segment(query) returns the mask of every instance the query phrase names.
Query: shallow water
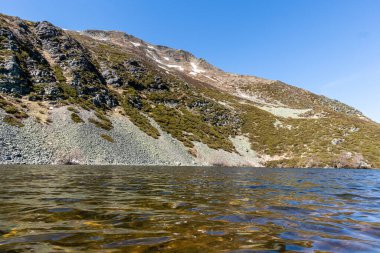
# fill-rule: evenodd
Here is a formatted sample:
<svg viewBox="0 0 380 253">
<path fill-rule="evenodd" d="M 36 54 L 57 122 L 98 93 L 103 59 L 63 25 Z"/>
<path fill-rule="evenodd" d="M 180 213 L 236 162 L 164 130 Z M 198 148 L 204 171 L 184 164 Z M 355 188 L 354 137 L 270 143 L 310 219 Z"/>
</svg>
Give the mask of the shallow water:
<svg viewBox="0 0 380 253">
<path fill-rule="evenodd" d="M 320 251 L 341 252 L 380 252 L 380 171 L 372 170 L 306 169 L 241 169 L 219 168 L 129 167 L 73 166 L 69 167 L 49 166 L 1 166 L 0 171 L 0 252 L 230 252 L 254 252 L 258 251 L 279 252 L 316 252 Z"/>
</svg>

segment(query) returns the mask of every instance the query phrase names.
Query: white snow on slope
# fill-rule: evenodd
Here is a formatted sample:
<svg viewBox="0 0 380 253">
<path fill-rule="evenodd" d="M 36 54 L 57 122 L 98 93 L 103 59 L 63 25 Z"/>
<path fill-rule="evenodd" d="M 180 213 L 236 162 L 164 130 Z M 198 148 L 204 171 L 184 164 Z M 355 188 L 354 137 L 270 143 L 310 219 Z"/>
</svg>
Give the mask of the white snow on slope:
<svg viewBox="0 0 380 253">
<path fill-rule="evenodd" d="M 147 50 L 146 53 L 147 56 L 155 61 L 160 64 L 164 65 L 166 65 L 153 54 L 155 53 L 149 50 Z"/>
<path fill-rule="evenodd" d="M 154 52 L 153 52 L 150 50 L 146 50 L 146 54 L 147 56 L 155 61 L 160 64 L 170 68 L 174 68 L 180 70 L 180 71 L 184 71 L 184 68 L 182 66 L 176 65 L 169 65 L 164 63 L 159 59 L 155 56 Z M 163 68 L 162 66 L 159 67 Z M 166 67 L 165 70 L 167 70 Z"/>
<path fill-rule="evenodd" d="M 312 110 L 313 109 L 296 109 L 281 107 L 275 107 L 261 106 L 257 106 L 261 109 L 267 111 L 276 116 L 287 118 L 294 118 L 296 119 L 303 118 L 301 115 Z"/>
<path fill-rule="evenodd" d="M 163 69 L 167 71 L 170 71 L 170 70 L 163 66 L 159 64 L 158 66 Z M 169 72 L 167 72 L 167 73 L 168 73 Z"/>
<path fill-rule="evenodd" d="M 189 74 L 195 75 L 199 73 L 202 73 L 206 71 L 199 69 L 197 64 L 193 62 L 190 63 L 190 64 L 192 68 L 192 72 Z"/>
<path fill-rule="evenodd" d="M 109 41 L 109 38 L 103 37 L 92 37 L 94 38 L 101 41 Z"/>
<path fill-rule="evenodd" d="M 136 47 L 138 47 L 142 45 L 139 43 L 134 42 L 130 41 L 130 43 L 134 45 Z"/>
<path fill-rule="evenodd" d="M 167 67 L 172 68 L 176 68 L 181 71 L 184 71 L 184 68 L 182 66 L 176 65 L 166 65 Z"/>
<path fill-rule="evenodd" d="M 218 81 L 218 80 L 209 76 L 205 75 L 204 74 L 205 77 L 213 81 Z"/>
</svg>

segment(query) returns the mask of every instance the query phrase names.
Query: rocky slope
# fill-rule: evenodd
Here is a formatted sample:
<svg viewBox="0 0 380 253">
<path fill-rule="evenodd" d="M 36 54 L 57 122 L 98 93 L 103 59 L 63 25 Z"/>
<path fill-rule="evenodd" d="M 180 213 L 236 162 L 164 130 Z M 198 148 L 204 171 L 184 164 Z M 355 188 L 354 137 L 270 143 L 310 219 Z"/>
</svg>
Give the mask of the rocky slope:
<svg viewBox="0 0 380 253">
<path fill-rule="evenodd" d="M 151 44 L 122 32 L 89 30 L 81 32 L 63 30 L 47 22 L 32 22 L 0 14 L 0 163 L 72 163 L 95 164 L 144 164 L 258 166 L 307 167 L 380 167 L 380 126 L 355 109 L 339 102 L 278 81 L 227 73 L 185 51 Z"/>
</svg>

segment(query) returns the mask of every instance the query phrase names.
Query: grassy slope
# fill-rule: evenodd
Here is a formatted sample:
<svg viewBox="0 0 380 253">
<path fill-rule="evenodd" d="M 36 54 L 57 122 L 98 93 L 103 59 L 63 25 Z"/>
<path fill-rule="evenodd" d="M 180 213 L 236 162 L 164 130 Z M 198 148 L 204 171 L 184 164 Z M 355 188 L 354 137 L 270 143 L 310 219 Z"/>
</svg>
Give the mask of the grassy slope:
<svg viewBox="0 0 380 253">
<path fill-rule="evenodd" d="M 206 86 L 200 86 L 200 90 L 207 96 L 216 100 L 226 101 L 238 111 L 241 113 L 242 122 L 241 133 L 249 136 L 251 142 L 252 148 L 262 154 L 267 154 L 273 156 L 283 156 L 283 159 L 279 158 L 268 162 L 266 166 L 302 167 L 306 166 L 321 167 L 328 166 L 332 167 L 343 160 L 349 167 L 354 161 L 344 158 L 344 153 L 349 152 L 361 154 L 376 168 L 380 168 L 380 124 L 355 117 L 351 117 L 344 114 L 328 111 L 328 117 L 316 119 L 294 119 L 277 117 L 266 111 L 260 109 L 251 104 L 247 101 L 243 103 L 234 97 L 230 95 L 217 92 L 213 89 Z M 344 142 L 334 146 L 331 141 L 336 138 L 337 139 L 343 138 Z M 289 125 L 291 129 L 284 127 L 275 127 L 276 120 L 279 120 L 284 126 Z"/>
<path fill-rule="evenodd" d="M 149 117 L 155 120 L 162 129 L 181 141 L 189 148 L 193 146 L 193 141 L 203 142 L 211 148 L 234 152 L 234 148 L 229 138 L 238 134 L 247 135 L 251 142 L 252 148 L 263 155 L 278 156 L 277 160 L 267 162 L 268 166 L 332 166 L 345 159 L 348 167 L 352 161 L 341 156 L 347 151 L 360 154 L 375 167 L 380 167 L 380 126 L 376 123 L 334 112 L 323 106 L 319 97 L 314 94 L 279 83 L 269 86 L 242 87 L 247 90 L 254 89 L 264 95 L 276 99 L 282 98 L 283 102 L 296 108 L 312 107 L 316 111 L 324 111 L 328 117 L 319 119 L 291 119 L 279 118 L 256 107 L 247 101 L 244 103 L 235 97 L 224 93 L 203 83 L 185 77 L 181 78 L 166 74 L 153 63 L 131 52 L 127 52 L 121 47 L 94 40 L 71 32 L 71 37 L 75 39 L 89 51 L 93 65 L 100 69 L 102 65 L 114 70 L 126 85 L 117 88 L 105 86 L 113 96 L 117 98 L 125 114 L 143 131 L 154 138 L 159 138 L 159 132 L 150 122 Z M 112 129 L 112 124 L 105 115 L 112 112 L 107 107 L 97 108 L 91 103 L 91 97 L 79 97 L 76 90 L 68 85 L 60 66 L 50 66 L 54 73 L 61 96 L 60 105 L 72 104 L 80 106 L 88 110 L 96 110 L 96 118 L 90 119 L 93 124 L 105 129 Z M 0 99 L 0 107 L 8 113 L 5 123 L 22 126 L 22 119 L 28 116 L 18 101 L 4 95 Z M 139 63 L 144 69 L 143 75 L 137 76 L 125 70 L 125 63 L 132 60 Z M 157 75 L 167 87 L 158 90 L 153 88 Z M 290 125 L 292 129 L 277 127 L 273 124 L 279 119 L 285 127 Z M 341 143 L 334 146 L 331 142 L 335 138 L 345 140 Z M 41 86 L 33 85 L 31 91 L 37 94 Z M 1 50 L 1 57 L 6 57 L 9 52 Z M 226 102 L 229 106 L 221 105 L 218 101 Z M 74 114 L 73 120 L 80 121 Z M 21 55 L 19 61 L 23 61 Z"/>
<path fill-rule="evenodd" d="M 181 141 L 189 148 L 193 147 L 193 141 L 203 142 L 211 148 L 222 149 L 232 152 L 234 151 L 234 146 L 228 137 L 234 133 L 232 125 L 228 121 L 223 125 L 218 124 L 218 115 L 228 115 L 231 117 L 229 110 L 224 108 L 214 101 L 206 99 L 198 94 L 193 88 L 188 86 L 184 81 L 171 76 L 164 75 L 149 62 L 145 61 L 117 46 L 99 42 L 94 43 L 94 41 L 84 36 L 80 36 L 73 33 L 72 35 L 85 46 L 89 48 L 96 65 L 105 65 L 115 71 L 124 83 L 132 83 L 133 85 L 117 88 L 120 92 L 117 95 L 125 113 L 135 125 L 152 137 L 158 138 L 159 132 L 150 123 L 147 116 L 151 117 L 159 124 L 162 129 Z M 143 77 L 136 78 L 134 75 L 125 70 L 124 64 L 129 61 L 138 61 L 146 70 Z M 168 88 L 161 90 L 152 90 L 151 87 L 154 83 L 154 78 L 160 76 Z M 142 104 L 142 108 L 138 109 L 129 101 L 138 101 Z M 202 108 L 198 108 L 192 105 L 198 102 L 205 104 Z M 204 107 L 207 107 L 208 114 L 203 113 Z M 209 116 L 215 115 L 215 119 Z"/>
</svg>

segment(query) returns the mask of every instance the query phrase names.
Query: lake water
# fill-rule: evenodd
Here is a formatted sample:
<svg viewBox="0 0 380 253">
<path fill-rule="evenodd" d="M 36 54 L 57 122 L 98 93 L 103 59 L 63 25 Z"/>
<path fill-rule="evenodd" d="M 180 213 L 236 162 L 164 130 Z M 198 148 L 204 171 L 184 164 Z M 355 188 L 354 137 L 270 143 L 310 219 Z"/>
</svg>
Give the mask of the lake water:
<svg viewBox="0 0 380 253">
<path fill-rule="evenodd" d="M 320 252 L 380 252 L 380 170 L 300 169 L 263 169 L 148 167 L 75 166 L 0 166 L 0 252 L 216 252 Z"/>
</svg>

